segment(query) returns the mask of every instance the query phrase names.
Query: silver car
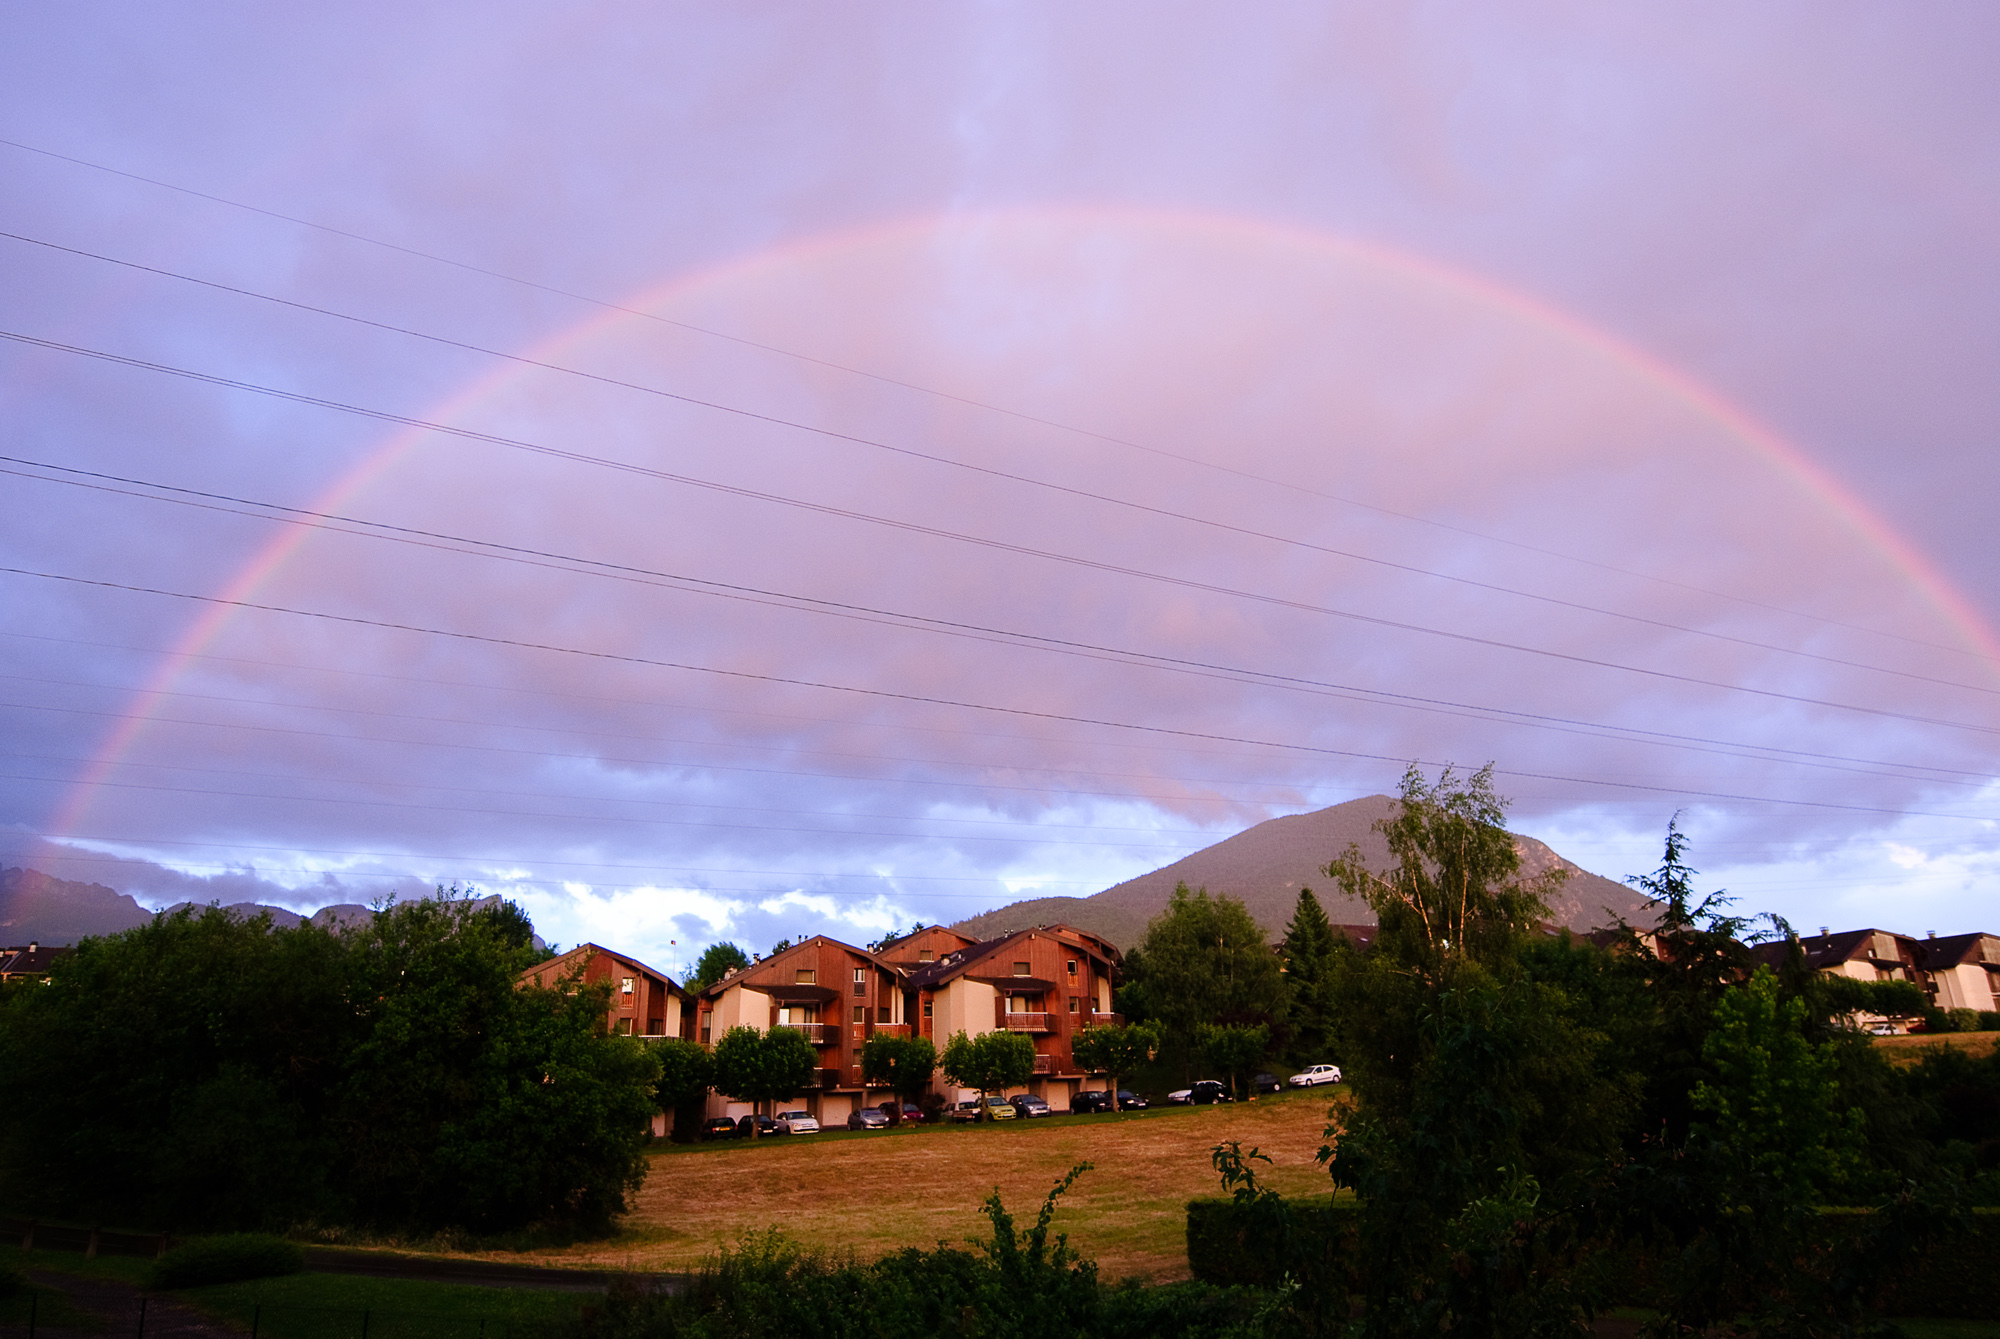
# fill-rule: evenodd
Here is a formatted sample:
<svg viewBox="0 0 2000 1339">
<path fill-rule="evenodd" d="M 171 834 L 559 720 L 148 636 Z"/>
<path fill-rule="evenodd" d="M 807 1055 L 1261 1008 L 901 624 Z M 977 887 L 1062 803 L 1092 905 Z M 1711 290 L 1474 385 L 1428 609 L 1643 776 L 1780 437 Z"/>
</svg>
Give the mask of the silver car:
<svg viewBox="0 0 2000 1339">
<path fill-rule="evenodd" d="M 775 1117 L 776 1122 L 785 1128 L 787 1133 L 795 1134 L 818 1133 L 821 1127 L 817 1119 L 804 1110 L 777 1113 Z"/>
<path fill-rule="evenodd" d="M 1342 1072 L 1338 1066 L 1330 1064 L 1317 1064 L 1300 1073 L 1292 1075 L 1289 1080 L 1290 1086 L 1303 1087 L 1342 1082 Z"/>
</svg>

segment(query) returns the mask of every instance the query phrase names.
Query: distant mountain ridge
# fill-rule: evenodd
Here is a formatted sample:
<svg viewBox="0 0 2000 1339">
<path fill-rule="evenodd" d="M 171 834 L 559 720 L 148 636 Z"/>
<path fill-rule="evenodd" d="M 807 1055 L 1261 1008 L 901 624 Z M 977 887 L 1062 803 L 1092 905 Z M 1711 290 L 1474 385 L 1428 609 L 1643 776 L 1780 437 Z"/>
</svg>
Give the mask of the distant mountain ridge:
<svg viewBox="0 0 2000 1339">
<path fill-rule="evenodd" d="M 1293 913 L 1300 887 L 1311 887 L 1334 924 L 1374 924 L 1376 915 L 1362 900 L 1345 896 L 1321 870 L 1353 842 L 1370 869 L 1383 870 L 1390 864 L 1388 846 L 1373 824 L 1394 814 L 1399 801 L 1380 794 L 1313 812 L 1270 819 L 1169 865 L 1086 898 L 1055 897 L 1024 900 L 960 922 L 952 928 L 983 939 L 1038 924 L 1064 922 L 1103 936 L 1126 950 L 1142 941 L 1147 922 L 1164 910 L 1177 883 L 1239 898 L 1274 942 Z M 1523 873 L 1532 876 L 1560 867 L 1570 873 L 1551 903 L 1552 920 L 1580 932 L 1602 927 L 1621 917 L 1636 924 L 1651 920 L 1650 902 L 1633 888 L 1581 869 L 1538 840 L 1515 835 Z"/>
<path fill-rule="evenodd" d="M 0 868 L 0 943 L 23 944 L 31 941 L 49 945 L 69 945 L 84 937 L 114 934 L 150 923 L 155 914 L 132 897 L 100 884 L 63 880 L 32 868 Z M 369 906 L 351 903 L 333 904 L 316 910 L 309 917 L 285 908 L 247 902 L 228 905 L 222 909 L 244 918 L 267 913 L 280 928 L 290 928 L 308 920 L 323 927 L 364 922 L 374 913 Z M 163 909 L 163 914 L 201 905 L 183 901 Z M 484 900 L 500 901 L 496 894 Z"/>
</svg>

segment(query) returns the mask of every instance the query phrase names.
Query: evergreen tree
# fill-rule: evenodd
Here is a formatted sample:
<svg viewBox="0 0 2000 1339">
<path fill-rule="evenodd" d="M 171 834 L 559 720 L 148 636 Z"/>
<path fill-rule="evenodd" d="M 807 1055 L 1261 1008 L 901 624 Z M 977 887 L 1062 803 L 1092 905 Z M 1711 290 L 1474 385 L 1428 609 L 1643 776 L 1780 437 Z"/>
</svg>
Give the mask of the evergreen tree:
<svg viewBox="0 0 2000 1339">
<path fill-rule="evenodd" d="M 1280 963 L 1262 929 L 1239 900 L 1225 895 L 1213 897 L 1204 889 L 1191 893 L 1183 883 L 1172 894 L 1167 910 L 1151 921 L 1139 952 L 1146 973 L 1135 990 L 1135 1013 L 1159 1025 L 1165 1058 L 1192 1078 L 1192 1067 L 1203 1057 L 1199 1031 L 1205 1025 L 1228 1024 L 1261 1025 L 1280 1036 L 1287 1016 L 1287 994 Z"/>
<path fill-rule="evenodd" d="M 1333 1060 L 1331 980 L 1335 953 L 1342 944 L 1311 888 L 1303 887 L 1278 949 L 1284 967 L 1289 1000 L 1290 1058 L 1301 1066 Z"/>
</svg>

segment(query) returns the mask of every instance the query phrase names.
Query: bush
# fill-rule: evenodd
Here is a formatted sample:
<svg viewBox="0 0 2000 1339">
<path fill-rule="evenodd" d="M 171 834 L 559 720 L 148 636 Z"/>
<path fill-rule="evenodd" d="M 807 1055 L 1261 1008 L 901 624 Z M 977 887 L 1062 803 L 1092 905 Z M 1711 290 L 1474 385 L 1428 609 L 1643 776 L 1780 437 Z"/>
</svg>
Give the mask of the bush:
<svg viewBox="0 0 2000 1339">
<path fill-rule="evenodd" d="M 19 1294 L 26 1287 L 26 1280 L 22 1274 L 9 1265 L 0 1264 L 0 1300 L 8 1299 Z"/>
<path fill-rule="evenodd" d="M 1281 1211 L 1263 1203 L 1201 1198 L 1188 1203 L 1186 1234 L 1189 1269 L 1195 1279 L 1212 1285 L 1275 1287 L 1287 1273 L 1296 1278 L 1309 1266 L 1330 1276 L 1350 1271 L 1354 1229 L 1359 1203 L 1354 1199 L 1334 1200 L 1329 1197 L 1315 1201 L 1285 1201 Z"/>
<path fill-rule="evenodd" d="M 297 1245 L 278 1237 L 259 1234 L 237 1234 L 197 1239 L 169 1251 L 154 1264 L 147 1283 L 158 1291 L 270 1277 L 302 1272 L 305 1267 L 304 1251 Z"/>
<path fill-rule="evenodd" d="M 1948 1011 L 1953 1030 L 1957 1032 L 1971 1032 L 1979 1030 L 1979 1012 L 1968 1008 L 1956 1008 Z"/>
<path fill-rule="evenodd" d="M 1978 1030 L 1983 1031 L 2000 1030 L 2000 1011 L 1980 1011 L 1977 1016 L 1978 1022 Z"/>
</svg>

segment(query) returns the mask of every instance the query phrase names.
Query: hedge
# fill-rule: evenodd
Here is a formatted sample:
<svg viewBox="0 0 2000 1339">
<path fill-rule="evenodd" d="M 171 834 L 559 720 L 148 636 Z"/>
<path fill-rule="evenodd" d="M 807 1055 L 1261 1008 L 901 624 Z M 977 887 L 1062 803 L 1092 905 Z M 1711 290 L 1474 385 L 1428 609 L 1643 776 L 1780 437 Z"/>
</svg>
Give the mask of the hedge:
<svg viewBox="0 0 2000 1339">
<path fill-rule="evenodd" d="M 153 1264 L 148 1285 L 158 1291 L 269 1277 L 302 1272 L 306 1266 L 302 1247 L 281 1238 L 257 1234 L 236 1234 L 196 1239 L 169 1251 Z"/>
<path fill-rule="evenodd" d="M 1274 1212 L 1270 1206 L 1200 1198 L 1188 1204 L 1187 1241 L 1189 1268 L 1196 1280 L 1219 1285 L 1275 1286 L 1286 1269 L 1315 1264 L 1324 1267 L 1323 1279 L 1351 1275 L 1358 1203 L 1352 1199 L 1284 1203 L 1284 1212 Z M 1943 1238 L 1886 1281 L 1877 1300 L 1882 1314 L 2000 1320 L 2000 1213 L 1975 1210 L 1968 1217 L 1966 1230 Z M 1625 1250 L 1609 1269 L 1615 1277 L 1613 1304 L 1645 1306 L 1657 1299 L 1650 1296 L 1653 1272 L 1643 1250 Z M 1866 1212 L 1827 1212 L 1821 1220 L 1829 1239 L 1859 1231 L 1869 1222 Z"/>
</svg>

